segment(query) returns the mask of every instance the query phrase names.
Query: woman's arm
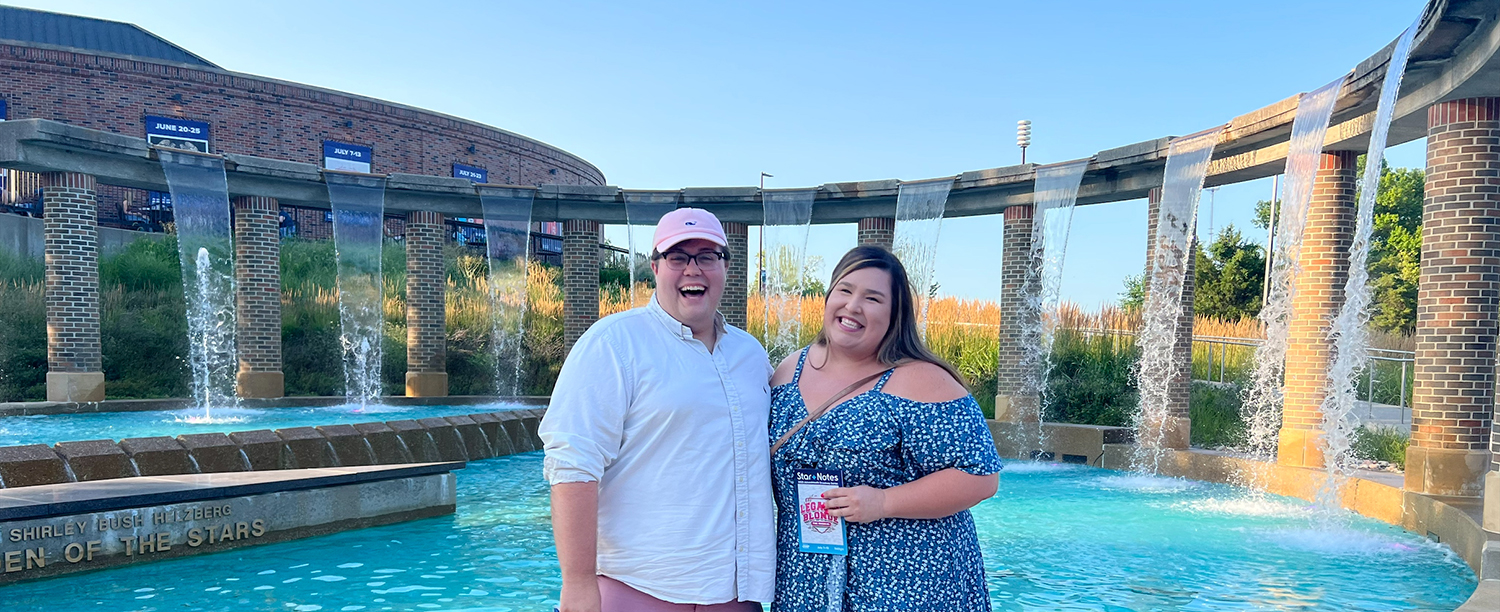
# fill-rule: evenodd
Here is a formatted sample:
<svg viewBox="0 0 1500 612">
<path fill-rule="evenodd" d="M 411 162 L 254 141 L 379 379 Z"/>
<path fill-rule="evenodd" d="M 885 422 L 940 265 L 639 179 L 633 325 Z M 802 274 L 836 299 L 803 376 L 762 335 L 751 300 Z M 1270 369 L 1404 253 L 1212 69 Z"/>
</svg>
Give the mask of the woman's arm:
<svg viewBox="0 0 1500 612">
<path fill-rule="evenodd" d="M 887 518 L 934 519 L 947 517 L 967 509 L 994 495 L 998 488 L 999 474 L 974 475 L 955 468 L 948 468 L 928 475 L 911 482 L 887 489 L 862 486 L 831 489 L 824 494 L 830 514 L 855 523 L 867 523 Z"/>
</svg>

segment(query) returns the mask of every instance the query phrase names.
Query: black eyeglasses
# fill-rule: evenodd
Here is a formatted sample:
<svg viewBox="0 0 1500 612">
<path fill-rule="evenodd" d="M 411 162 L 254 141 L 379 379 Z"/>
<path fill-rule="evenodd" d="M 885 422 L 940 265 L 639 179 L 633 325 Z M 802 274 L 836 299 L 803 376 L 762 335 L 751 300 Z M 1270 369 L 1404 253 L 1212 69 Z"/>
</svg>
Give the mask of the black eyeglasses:
<svg viewBox="0 0 1500 612">
<path fill-rule="evenodd" d="M 690 261 L 696 262 L 700 270 L 715 270 L 721 267 L 727 257 L 725 253 L 717 251 L 706 251 L 693 256 L 681 251 L 669 251 L 660 255 L 660 259 L 664 260 L 669 268 L 675 271 L 681 271 L 686 269 Z"/>
</svg>

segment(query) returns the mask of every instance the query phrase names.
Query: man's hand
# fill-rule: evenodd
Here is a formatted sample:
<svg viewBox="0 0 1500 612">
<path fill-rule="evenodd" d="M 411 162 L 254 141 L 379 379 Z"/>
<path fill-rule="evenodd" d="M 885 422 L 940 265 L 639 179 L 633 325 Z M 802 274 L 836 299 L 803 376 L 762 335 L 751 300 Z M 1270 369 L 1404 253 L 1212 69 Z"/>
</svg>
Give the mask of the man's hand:
<svg viewBox="0 0 1500 612">
<path fill-rule="evenodd" d="M 823 494 L 827 508 L 830 514 L 855 523 L 867 523 L 887 518 L 886 507 L 886 491 L 861 484 L 860 486 L 831 489 Z"/>
<path fill-rule="evenodd" d="M 601 597 L 597 578 L 592 579 L 564 580 L 558 608 L 559 612 L 601 612 Z"/>
</svg>

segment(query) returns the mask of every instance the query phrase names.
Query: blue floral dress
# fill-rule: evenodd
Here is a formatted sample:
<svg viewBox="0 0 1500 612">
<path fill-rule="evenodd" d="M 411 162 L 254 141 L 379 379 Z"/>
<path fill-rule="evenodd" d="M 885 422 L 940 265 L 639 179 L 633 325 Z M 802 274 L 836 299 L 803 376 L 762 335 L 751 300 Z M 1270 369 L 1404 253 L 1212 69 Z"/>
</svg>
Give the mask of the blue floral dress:
<svg viewBox="0 0 1500 612">
<path fill-rule="evenodd" d="M 799 552 L 795 468 L 842 469 L 846 486 L 894 487 L 950 467 L 978 475 L 998 473 L 1002 465 L 981 410 L 971 395 L 949 402 L 923 403 L 882 392 L 892 372 L 886 372 L 871 390 L 842 402 L 792 436 L 772 457 L 773 483 L 777 506 L 777 580 L 772 612 L 823 612 L 828 610 L 827 578 L 834 556 Z M 847 523 L 848 556 L 842 609 L 851 612 L 906 610 L 970 612 L 990 610 L 980 549 L 972 516 L 965 511 L 942 519 L 928 520 L 891 518 L 864 524 Z M 772 390 L 770 438 L 777 440 L 808 414 L 798 384 L 808 349 L 803 349 L 793 380 Z"/>
</svg>

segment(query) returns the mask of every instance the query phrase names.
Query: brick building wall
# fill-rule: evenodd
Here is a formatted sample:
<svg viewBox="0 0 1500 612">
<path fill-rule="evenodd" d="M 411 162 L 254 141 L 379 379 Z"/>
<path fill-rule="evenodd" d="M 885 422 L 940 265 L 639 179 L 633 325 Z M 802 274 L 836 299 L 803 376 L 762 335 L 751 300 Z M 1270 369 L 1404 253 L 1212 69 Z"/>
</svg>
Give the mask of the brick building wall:
<svg viewBox="0 0 1500 612">
<path fill-rule="evenodd" d="M 1416 332 L 1416 354 L 1412 437 L 1407 460 L 1406 489 L 1424 493 L 1477 496 L 1482 489 L 1482 472 L 1495 463 L 1494 418 L 1497 330 L 1500 326 L 1500 232 L 1494 221 L 1500 214 L 1500 98 L 1472 98 L 1441 103 L 1428 108 L 1427 164 Z"/>
<path fill-rule="evenodd" d="M 1349 249 L 1352 243 L 1357 211 L 1356 192 L 1356 152 L 1342 151 L 1322 154 L 1312 189 L 1298 261 L 1300 270 L 1295 280 L 1283 388 L 1283 417 L 1278 442 L 1278 462 L 1288 466 L 1323 467 L 1322 414 L 1321 407 L 1327 387 L 1327 372 L 1332 346 L 1328 339 L 1329 324 L 1341 307 L 1348 274 Z"/>
<path fill-rule="evenodd" d="M 723 225 L 728 243 L 727 251 L 729 255 L 726 272 L 726 287 L 721 303 L 721 310 L 728 324 L 743 329 L 747 328 L 748 268 L 748 225 L 741 223 L 726 221 Z"/>
<path fill-rule="evenodd" d="M 442 214 L 429 211 L 414 211 L 409 213 L 404 225 L 407 266 L 406 298 L 407 302 L 407 394 L 425 396 L 446 395 L 446 367 L 445 266 L 443 248 L 445 228 Z M 430 388 L 413 388 L 413 374 L 443 374 L 441 394 Z"/>
<path fill-rule="evenodd" d="M 563 224 L 563 277 L 565 353 L 569 351 L 578 339 L 599 317 L 598 305 L 600 256 L 599 251 L 601 225 L 597 222 L 589 220 L 568 220 Z"/>
<path fill-rule="evenodd" d="M 895 232 L 895 218 L 863 218 L 858 222 L 857 237 L 857 245 L 874 245 L 881 246 L 889 250 L 893 248 Z"/>
<path fill-rule="evenodd" d="M 142 138 L 145 115 L 185 118 L 210 123 L 213 151 L 253 155 L 322 165 L 322 141 L 331 140 L 373 147 L 375 173 L 401 172 L 450 177 L 453 162 L 489 169 L 492 181 L 519 185 L 560 184 L 604 184 L 604 175 L 581 158 L 509 132 L 443 114 L 336 91 L 210 68 L 15 44 L 0 44 L 0 71 L 9 77 L 0 83 L 0 93 L 8 102 L 10 119 L 40 118 Z"/>
</svg>

